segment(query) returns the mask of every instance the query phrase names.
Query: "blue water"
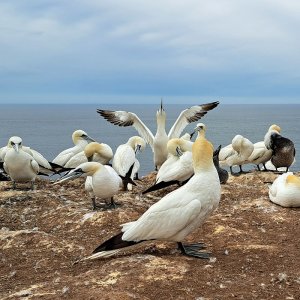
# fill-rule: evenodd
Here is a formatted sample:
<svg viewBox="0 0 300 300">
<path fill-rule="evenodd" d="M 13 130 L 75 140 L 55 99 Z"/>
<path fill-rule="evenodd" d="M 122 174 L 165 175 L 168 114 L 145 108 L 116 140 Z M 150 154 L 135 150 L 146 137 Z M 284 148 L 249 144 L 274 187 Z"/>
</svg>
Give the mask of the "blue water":
<svg viewBox="0 0 300 300">
<path fill-rule="evenodd" d="M 119 127 L 109 123 L 97 113 L 95 109 L 127 110 L 137 114 L 155 135 L 156 121 L 155 116 L 159 103 L 152 105 L 111 105 L 107 104 L 91 105 L 0 105 L 0 146 L 6 145 L 9 138 L 14 135 L 20 136 L 23 140 L 24 145 L 30 146 L 43 154 L 48 160 L 52 160 L 58 153 L 65 149 L 73 146 L 71 135 L 74 130 L 81 129 L 85 131 L 97 141 L 107 143 L 115 151 L 118 145 L 126 142 L 130 136 L 137 135 L 136 129 L 129 127 Z M 216 146 L 230 144 L 232 139 L 237 133 L 246 137 L 254 143 L 262 140 L 267 130 L 271 124 L 278 124 L 282 130 L 281 134 L 294 142 L 296 149 L 296 163 L 292 166 L 291 171 L 298 171 L 300 167 L 299 151 L 300 147 L 300 105 L 220 105 L 209 113 L 200 120 L 207 125 L 207 138 Z M 141 166 L 140 174 L 144 175 L 153 170 L 153 158 L 151 149 L 148 145 L 146 150 L 139 155 Z M 167 116 L 167 129 L 169 130 L 181 111 L 191 105 L 165 105 Z M 192 123 L 185 129 L 189 132 L 193 131 L 196 123 Z"/>
</svg>

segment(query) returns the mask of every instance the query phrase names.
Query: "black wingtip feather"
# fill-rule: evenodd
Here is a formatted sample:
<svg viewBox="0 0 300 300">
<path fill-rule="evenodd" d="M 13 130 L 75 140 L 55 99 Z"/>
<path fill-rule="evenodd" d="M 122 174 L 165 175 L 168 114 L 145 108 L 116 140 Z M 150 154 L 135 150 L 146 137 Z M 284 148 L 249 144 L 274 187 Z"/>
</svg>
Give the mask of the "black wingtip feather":
<svg viewBox="0 0 300 300">
<path fill-rule="evenodd" d="M 122 238 L 123 234 L 121 231 L 120 233 L 114 236 L 106 241 L 96 248 L 93 252 L 93 254 L 103 251 L 106 251 L 119 249 L 131 246 L 141 242 L 127 241 L 123 241 Z"/>
<path fill-rule="evenodd" d="M 146 190 L 141 193 L 144 194 L 157 190 L 162 189 L 171 185 L 176 184 L 179 182 L 175 180 L 167 182 L 162 181 L 156 184 L 155 184 Z"/>
</svg>

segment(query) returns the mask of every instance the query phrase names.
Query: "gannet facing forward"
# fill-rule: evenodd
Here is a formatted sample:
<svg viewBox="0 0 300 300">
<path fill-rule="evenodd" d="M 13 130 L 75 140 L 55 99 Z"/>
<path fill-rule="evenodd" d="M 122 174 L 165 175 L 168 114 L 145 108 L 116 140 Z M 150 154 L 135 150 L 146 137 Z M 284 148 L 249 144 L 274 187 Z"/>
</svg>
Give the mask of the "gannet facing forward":
<svg viewBox="0 0 300 300">
<path fill-rule="evenodd" d="M 209 258 L 209 253 L 199 252 L 198 250 L 203 248 L 203 244 L 184 245 L 182 242 L 186 236 L 200 226 L 211 214 L 217 208 L 221 194 L 221 189 L 218 174 L 213 163 L 213 146 L 205 137 L 204 131 L 202 131 L 195 142 L 192 148 L 194 172 L 194 176 L 184 185 L 178 189 L 164 196 L 161 200 L 150 207 L 138 220 L 124 224 L 120 233 L 103 243 L 94 250 L 94 254 L 85 259 L 92 259 L 100 257 L 108 257 L 118 252 L 122 248 L 127 247 L 140 242 L 150 240 L 161 240 L 177 242 L 179 247 L 183 254 L 199 258 Z"/>
<path fill-rule="evenodd" d="M 87 133 L 82 130 L 77 130 L 73 132 L 72 137 L 73 142 L 75 145 L 74 147 L 67 149 L 58 154 L 53 160 L 53 164 L 54 163 L 61 166 L 65 166 L 66 163 L 75 155 L 80 152 L 84 150 L 85 146 L 90 142 L 95 142 L 95 140 L 88 136 Z"/>
<path fill-rule="evenodd" d="M 3 166 L 5 171 L 10 177 L 13 183 L 13 189 L 17 188 L 16 187 L 16 182 L 31 182 L 31 189 L 34 189 L 34 182 L 39 171 L 39 165 L 30 154 L 26 153 L 22 148 L 22 138 L 15 136 L 9 139 L 8 148 L 4 157 L 4 162 Z"/>
<path fill-rule="evenodd" d="M 129 139 L 126 144 L 119 145 L 115 152 L 115 154 L 113 158 L 112 166 L 116 172 L 120 175 L 124 177 L 128 172 L 131 167 L 133 166 L 134 171 L 132 171 L 131 178 L 132 179 L 134 178 L 134 174 L 138 172 L 137 167 L 134 167 L 136 163 L 136 153 L 139 151 L 143 151 L 146 145 L 144 139 L 138 136 L 134 136 L 130 138 Z M 128 186 L 124 188 L 131 190 L 133 185 L 129 184 L 127 184 L 129 185 Z"/>
<path fill-rule="evenodd" d="M 300 179 L 291 172 L 288 172 L 283 174 L 276 178 L 276 179 L 273 183 L 269 188 L 269 197 L 271 201 L 284 207 L 300 207 Z"/>
<path fill-rule="evenodd" d="M 137 115 L 131 112 L 121 111 L 114 111 L 97 109 L 97 112 L 111 123 L 120 126 L 133 126 L 144 139 L 151 147 L 154 155 L 153 157 L 154 161 L 155 169 L 158 170 L 162 164 L 167 158 L 167 141 L 173 138 L 179 138 L 180 134 L 189 123 L 197 121 L 209 111 L 216 107 L 220 102 L 214 102 L 191 107 L 182 111 L 167 135 L 165 127 L 166 119 L 166 114 L 161 101 L 161 105 L 156 115 L 157 125 L 157 131 L 155 137 L 148 127 L 141 121 Z"/>
</svg>

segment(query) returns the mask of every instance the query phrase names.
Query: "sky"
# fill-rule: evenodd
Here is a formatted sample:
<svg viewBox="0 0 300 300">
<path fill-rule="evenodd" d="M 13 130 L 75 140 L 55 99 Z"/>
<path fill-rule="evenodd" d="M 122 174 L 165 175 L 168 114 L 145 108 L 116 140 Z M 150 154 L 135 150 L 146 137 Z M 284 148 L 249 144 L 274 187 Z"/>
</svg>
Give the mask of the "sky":
<svg viewBox="0 0 300 300">
<path fill-rule="evenodd" d="M 95 0 L 26 0 L 0 1 L 0 103 L 139 103 L 143 100 L 147 103 L 158 103 L 162 97 L 165 103 L 200 103 L 218 100 L 224 103 L 300 103 L 300 1 L 296 0 L 205 0 L 162 0 L 158 1 L 122 0 L 107 1 Z"/>
</svg>

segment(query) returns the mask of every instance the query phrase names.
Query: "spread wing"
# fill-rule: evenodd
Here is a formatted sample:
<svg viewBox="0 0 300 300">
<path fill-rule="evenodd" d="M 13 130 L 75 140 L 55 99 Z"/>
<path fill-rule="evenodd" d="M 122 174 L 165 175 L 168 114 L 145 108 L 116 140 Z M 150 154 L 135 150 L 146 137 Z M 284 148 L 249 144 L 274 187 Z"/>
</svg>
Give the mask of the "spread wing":
<svg viewBox="0 0 300 300">
<path fill-rule="evenodd" d="M 207 112 L 215 108 L 219 103 L 218 101 L 210 103 L 204 104 L 203 104 L 191 107 L 182 111 L 172 127 L 169 132 L 168 137 L 169 139 L 174 138 L 178 138 L 186 126 L 190 123 L 197 121 L 203 117 Z"/>
<path fill-rule="evenodd" d="M 151 146 L 151 147 L 153 151 L 153 143 L 154 137 L 153 135 L 146 125 L 139 119 L 137 115 L 131 112 L 121 111 L 117 111 L 105 110 L 97 109 L 97 113 L 98 113 L 108 121 L 113 124 L 116 125 L 125 127 L 128 126 L 133 126 L 138 132 L 141 137 Z"/>
</svg>

